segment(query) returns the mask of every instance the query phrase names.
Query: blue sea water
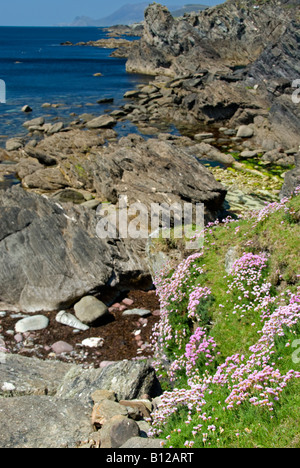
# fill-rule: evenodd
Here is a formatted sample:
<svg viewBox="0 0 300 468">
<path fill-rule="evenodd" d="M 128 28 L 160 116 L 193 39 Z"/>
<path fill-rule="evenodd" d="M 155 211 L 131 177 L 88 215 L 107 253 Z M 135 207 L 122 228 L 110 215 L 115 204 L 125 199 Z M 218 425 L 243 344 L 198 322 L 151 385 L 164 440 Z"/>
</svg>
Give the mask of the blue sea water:
<svg viewBox="0 0 300 468">
<path fill-rule="evenodd" d="M 10 136 L 26 134 L 22 125 L 26 119 L 30 119 L 41 116 L 45 116 L 47 121 L 63 120 L 69 122 L 75 118 L 71 113 L 81 114 L 86 113 L 99 115 L 109 108 L 113 109 L 124 103 L 123 96 L 126 91 L 133 88 L 141 82 L 148 82 L 149 78 L 144 76 L 126 73 L 125 66 L 126 60 L 113 58 L 109 56 L 112 50 L 85 46 L 68 47 L 60 44 L 66 41 L 75 43 L 101 39 L 107 36 L 102 28 L 92 28 L 42 27 L 0 27 L 0 80 L 4 80 L 6 84 L 6 104 L 0 104 L 0 146 Z M 98 105 L 97 100 L 110 97 L 115 99 L 114 104 Z M 58 109 L 45 109 L 40 106 L 46 102 L 60 104 Z M 28 104 L 34 111 L 26 116 L 21 110 L 23 106 Z M 120 130 L 131 130 L 128 122 L 125 126 L 120 126 Z M 97 73 L 102 73 L 102 77 L 93 77 Z"/>
</svg>

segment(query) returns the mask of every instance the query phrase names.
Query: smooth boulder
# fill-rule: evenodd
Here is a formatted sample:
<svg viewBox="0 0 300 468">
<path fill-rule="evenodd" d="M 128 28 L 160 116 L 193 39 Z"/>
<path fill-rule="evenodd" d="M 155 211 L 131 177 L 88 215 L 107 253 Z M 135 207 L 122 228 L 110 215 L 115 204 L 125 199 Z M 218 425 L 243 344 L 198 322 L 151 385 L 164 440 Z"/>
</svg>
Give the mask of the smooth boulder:
<svg viewBox="0 0 300 468">
<path fill-rule="evenodd" d="M 76 317 L 84 324 L 88 325 L 103 317 L 108 314 L 108 310 L 107 306 L 96 298 L 92 296 L 87 296 L 83 298 L 82 297 L 81 301 L 75 304 L 74 308 Z"/>
</svg>

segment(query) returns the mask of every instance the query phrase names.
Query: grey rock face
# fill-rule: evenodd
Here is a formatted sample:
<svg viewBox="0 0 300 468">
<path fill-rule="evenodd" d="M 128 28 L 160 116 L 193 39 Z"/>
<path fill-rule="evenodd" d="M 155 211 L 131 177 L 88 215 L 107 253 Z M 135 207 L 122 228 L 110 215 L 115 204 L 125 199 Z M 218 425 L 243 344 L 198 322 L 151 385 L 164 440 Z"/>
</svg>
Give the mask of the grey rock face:
<svg viewBox="0 0 300 468">
<path fill-rule="evenodd" d="M 296 168 L 286 173 L 284 183 L 280 194 L 280 198 L 289 197 L 293 194 L 295 189 L 300 186 L 300 168 L 296 166 Z"/>
<path fill-rule="evenodd" d="M 60 309 L 73 303 L 78 299 L 91 291 L 114 282 L 115 287 L 119 284 L 120 276 L 129 277 L 128 283 L 137 276 L 145 277 L 149 274 L 140 254 L 134 252 L 130 246 L 126 247 L 121 241 L 108 241 L 97 238 L 96 229 L 99 219 L 95 212 L 80 207 L 69 210 L 65 210 L 54 202 L 40 196 L 27 193 L 18 186 L 8 191 L 0 193 L 0 260 L 1 264 L 0 279 L 0 300 L 17 306 L 25 312 L 47 311 Z"/>
<path fill-rule="evenodd" d="M 75 448 L 79 445 L 81 441 L 86 440 L 93 431 L 91 423 L 89 410 L 75 400 L 60 400 L 53 397 L 39 396 L 32 395 L 26 397 L 4 398 L 0 398 L 0 446 L 3 448 Z"/>
<path fill-rule="evenodd" d="M 55 361 L 42 361 L 38 359 L 0 353 L 0 448 L 70 448 L 90 446 L 87 441 L 101 441 L 101 448 L 117 448 L 124 444 L 128 439 L 145 437 L 149 427 L 145 421 L 134 422 L 135 414 L 131 406 L 142 405 L 148 418 L 149 414 L 145 405 L 152 411 L 152 406 L 149 400 L 116 402 L 114 391 L 101 390 L 105 385 L 117 388 L 120 395 L 134 395 L 149 391 L 153 396 L 162 392 L 155 392 L 155 378 L 150 367 L 141 362 L 120 362 L 112 365 L 109 372 L 93 369 L 83 370 L 81 366 L 71 365 Z M 102 429 L 95 434 L 93 425 Z M 145 446 L 153 447 L 150 441 Z M 92 412 L 93 400 L 95 404 Z M 143 442 L 136 440 L 136 444 Z"/>
<path fill-rule="evenodd" d="M 110 390 L 116 393 L 118 400 L 122 399 L 127 400 L 138 398 L 145 394 L 152 396 L 157 396 L 160 392 L 160 387 L 155 375 L 155 371 L 149 364 L 142 362 L 125 361 L 116 363 L 102 369 L 80 370 L 74 366 L 66 376 L 56 395 L 57 397 L 66 398 L 76 398 L 86 404 L 92 405 L 91 394 L 97 390 Z"/>
<path fill-rule="evenodd" d="M 104 285 L 110 278 L 112 270 L 109 266 L 109 259 L 104 245 L 96 239 L 89 236 L 83 225 L 67 215 L 62 208 L 42 197 L 26 193 L 20 187 L 9 191 L 0 193 L 1 217 L 0 238 L 1 279 L 0 292 L 1 300 L 14 304 L 19 304 L 23 311 L 32 312 L 43 310 L 56 310 L 60 304 L 66 304 L 97 286 Z M 69 230 L 69 236 L 65 235 Z"/>
<path fill-rule="evenodd" d="M 33 358 L 28 358 L 23 356 L 0 353 L 0 403 L 1 397 L 10 396 L 41 395 L 55 395 L 60 384 L 64 377 L 71 368 L 71 365 L 54 361 L 44 361 Z M 5 390 L 5 383 L 13 384 L 14 388 L 13 392 Z"/>
</svg>

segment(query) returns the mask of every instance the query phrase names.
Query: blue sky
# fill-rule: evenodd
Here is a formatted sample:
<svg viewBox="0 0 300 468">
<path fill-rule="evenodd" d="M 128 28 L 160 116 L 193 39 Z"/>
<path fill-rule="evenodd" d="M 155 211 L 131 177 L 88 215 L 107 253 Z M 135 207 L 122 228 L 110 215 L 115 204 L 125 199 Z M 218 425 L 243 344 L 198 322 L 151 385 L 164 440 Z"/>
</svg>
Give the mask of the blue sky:
<svg viewBox="0 0 300 468">
<path fill-rule="evenodd" d="M 61 23 L 69 23 L 77 16 L 89 16 L 94 19 L 98 19 L 109 15 L 122 6 L 126 4 L 142 3 L 145 0 L 111 0 L 107 1 L 99 0 L 53 0 L 49 1 L 41 0 L 2 0 L 0 10 L 0 25 L 5 26 L 52 26 Z M 166 6 L 173 5 L 179 5 L 195 3 L 202 3 L 208 5 L 214 5 L 218 3 L 222 3 L 222 0 L 188 0 L 166 0 L 160 2 Z"/>
</svg>

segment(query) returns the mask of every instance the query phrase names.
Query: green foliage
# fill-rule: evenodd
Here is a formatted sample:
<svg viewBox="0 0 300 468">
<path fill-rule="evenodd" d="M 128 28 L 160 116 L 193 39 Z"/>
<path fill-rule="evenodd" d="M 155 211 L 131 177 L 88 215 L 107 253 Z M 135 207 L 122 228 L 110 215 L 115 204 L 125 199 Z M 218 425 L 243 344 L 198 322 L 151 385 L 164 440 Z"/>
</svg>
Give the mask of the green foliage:
<svg viewBox="0 0 300 468">
<path fill-rule="evenodd" d="M 228 283 L 230 276 L 225 270 L 225 259 L 230 248 L 234 246 L 238 257 L 245 253 L 260 254 L 264 252 L 269 256 L 267 265 L 261 278 L 261 282 L 271 282 L 270 294 L 277 300 L 270 308 L 270 314 L 277 308 L 279 301 L 284 301 L 285 292 L 296 293 L 300 285 L 299 267 L 300 223 L 300 196 L 296 196 L 288 204 L 288 210 L 282 209 L 273 212 L 257 223 L 254 217 L 237 221 L 211 229 L 206 233 L 204 251 L 204 255 L 196 261 L 197 266 L 204 269 L 204 274 L 197 274 L 197 270 L 193 267 L 191 276 L 195 285 L 208 286 L 211 290 L 212 300 L 200 302 L 196 313 L 201 317 L 201 325 L 207 329 L 218 345 L 218 354 L 214 366 L 224 363 L 226 358 L 235 354 L 244 354 L 247 360 L 251 354 L 249 348 L 258 342 L 258 331 L 263 327 L 260 312 L 253 308 L 246 314 L 232 314 L 233 304 L 241 303 L 246 306 L 250 303 L 248 298 L 240 299 L 236 290 L 228 291 Z M 178 405 L 178 410 L 168 418 L 160 437 L 170 437 L 169 445 L 176 448 L 183 448 L 186 440 L 194 441 L 193 448 L 261 448 L 300 447 L 300 379 L 294 379 L 283 390 L 280 400 L 272 413 L 246 402 L 230 411 L 225 411 L 228 394 L 228 387 L 216 386 L 212 392 L 205 395 L 206 404 L 204 409 L 211 415 L 208 421 L 200 421 L 203 426 L 200 432 L 193 436 L 193 429 L 199 425 L 199 415 L 194 411 L 189 411 L 186 405 Z M 300 364 L 295 357 L 297 350 L 294 346 L 300 338 L 300 324 L 291 330 L 285 330 L 285 334 L 276 339 L 273 358 L 274 366 L 283 376 L 292 369 L 300 373 Z M 187 329 L 191 332 L 193 324 L 186 316 L 188 301 L 188 288 L 182 302 L 170 305 L 170 321 L 174 330 L 183 336 Z M 175 339 L 168 351 L 169 360 L 181 354 Z M 174 383 L 175 388 L 185 388 L 187 378 L 181 374 Z M 199 361 L 199 375 L 205 372 L 205 366 Z"/>
</svg>

